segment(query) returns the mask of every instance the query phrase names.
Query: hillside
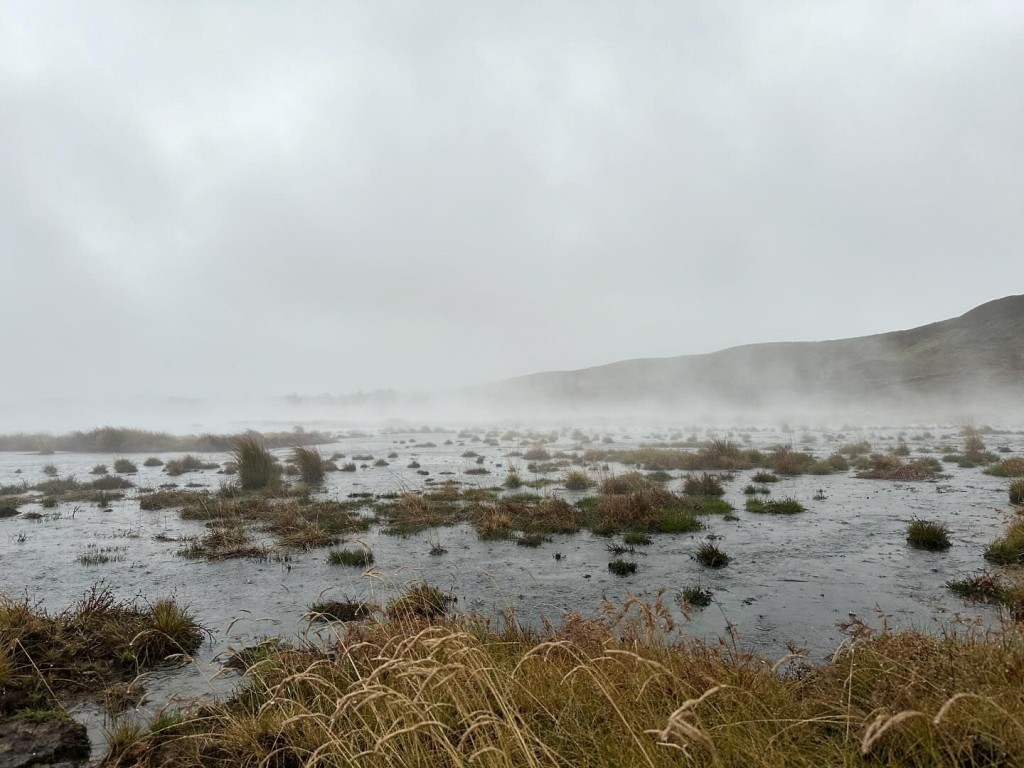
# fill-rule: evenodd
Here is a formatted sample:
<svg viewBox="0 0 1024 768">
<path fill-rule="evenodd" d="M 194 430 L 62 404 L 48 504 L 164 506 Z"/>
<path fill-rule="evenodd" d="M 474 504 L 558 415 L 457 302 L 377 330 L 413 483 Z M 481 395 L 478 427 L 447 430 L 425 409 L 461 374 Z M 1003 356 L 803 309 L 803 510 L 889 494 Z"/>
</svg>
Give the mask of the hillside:
<svg viewBox="0 0 1024 768">
<path fill-rule="evenodd" d="M 591 405 L 633 405 L 669 406 L 693 403 L 723 408 L 760 409 L 801 404 L 824 408 L 841 406 L 870 408 L 880 403 L 897 408 L 909 403 L 942 403 L 965 406 L 981 402 L 1011 402 L 1024 400 L 1024 294 L 991 301 L 957 317 L 916 328 L 863 337 L 817 342 L 786 342 L 745 345 L 708 354 L 624 361 L 581 370 L 547 372 L 506 380 L 477 391 L 488 399 L 511 400 L 555 407 Z"/>
</svg>

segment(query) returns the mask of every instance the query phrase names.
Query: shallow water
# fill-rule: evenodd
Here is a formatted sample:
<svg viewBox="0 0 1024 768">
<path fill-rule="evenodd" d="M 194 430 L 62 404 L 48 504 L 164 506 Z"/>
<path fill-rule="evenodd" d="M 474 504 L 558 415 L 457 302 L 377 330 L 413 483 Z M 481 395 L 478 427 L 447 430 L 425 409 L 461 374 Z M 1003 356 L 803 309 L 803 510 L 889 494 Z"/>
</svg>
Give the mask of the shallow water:
<svg viewBox="0 0 1024 768">
<path fill-rule="evenodd" d="M 438 529 L 406 537 L 384 536 L 376 528 L 359 537 L 377 557 L 372 571 L 327 565 L 325 550 L 291 552 L 289 562 L 190 561 L 176 555 L 181 543 L 161 539 L 202 534 L 203 523 L 180 520 L 176 510 L 141 511 L 134 491 L 103 510 L 92 504 L 22 505 L 18 516 L 0 520 L 0 592 L 28 595 L 59 611 L 101 580 L 119 597 L 153 600 L 170 595 L 187 604 L 213 635 L 192 664 L 158 670 L 146 675 L 147 711 L 174 699 L 228 692 L 238 679 L 222 672 L 217 659 L 230 647 L 248 644 L 265 635 L 295 636 L 332 630 L 310 626 L 303 618 L 307 606 L 321 596 L 385 599 L 411 580 L 424 579 L 453 593 L 460 609 L 495 612 L 512 607 L 525 623 L 556 622 L 568 611 L 595 612 L 604 596 L 620 602 L 630 593 L 652 597 L 663 588 L 671 598 L 681 588 L 699 583 L 714 592 L 715 604 L 679 620 L 686 635 L 733 642 L 773 657 L 783 655 L 789 644 L 808 649 L 813 659 L 824 659 L 843 638 L 837 623 L 855 615 L 876 626 L 882 612 L 892 626 L 938 631 L 957 622 L 993 623 L 997 616 L 991 608 L 965 604 L 946 590 L 944 581 L 985 568 L 981 552 L 1003 527 L 1008 509 L 1005 479 L 946 464 L 947 478 L 935 482 L 909 483 L 855 479 L 852 473 L 784 478 L 773 486 L 773 497 L 793 496 L 809 507 L 806 513 L 785 517 L 744 512 L 742 490 L 755 471 L 740 472 L 727 486 L 727 498 L 737 509 L 737 521 L 709 515 L 700 534 L 656 535 L 651 546 L 637 548 L 638 572 L 622 579 L 607 572 L 607 539 L 586 533 L 558 536 L 535 550 L 508 541 L 483 542 L 466 526 Z M 530 479 L 525 460 L 507 455 L 523 447 L 517 439 L 493 446 L 445 432 L 353 436 L 319 448 L 324 456 L 399 453 L 389 466 L 328 473 L 324 496 L 343 500 L 358 492 L 384 493 L 422 487 L 426 479 L 405 466 L 415 458 L 436 482 L 453 477 L 469 485 L 498 486 L 510 460 Z M 745 446 L 763 448 L 786 443 L 824 458 L 842 443 L 868 440 L 877 452 L 894 448 L 898 429 L 846 430 L 840 435 L 818 431 L 750 431 Z M 0 484 L 41 481 L 46 463 L 84 480 L 95 463 L 113 464 L 111 454 L 0 454 Z M 921 552 L 905 545 L 905 526 L 912 516 L 947 523 L 954 546 L 944 553 Z M 232 479 L 212 469 L 170 478 L 161 469 L 141 466 L 147 455 L 128 455 L 140 468 L 131 479 L 138 487 L 195 483 L 213 489 Z M 957 428 L 931 427 L 906 430 L 913 455 L 936 455 L 939 445 L 961 446 Z M 733 560 L 725 569 L 709 570 L 690 558 L 699 540 L 714 535 Z M 986 435 L 988 449 L 1008 448 L 1014 456 L 1024 453 L 1024 433 Z M 616 446 L 648 444 L 668 436 L 608 430 Z M 85 705 L 76 712 L 100 742 L 102 714 Z M 96 566 L 81 565 L 78 556 L 103 549 L 120 560 Z M 470 449 L 484 456 L 490 475 L 470 476 L 461 473 L 478 464 L 460 454 Z M 574 500 L 587 494 L 567 492 L 554 485 L 540 491 Z M 572 450 L 577 446 L 566 432 L 550 450 Z M 431 544 L 439 541 L 449 550 L 443 557 L 429 555 Z M 681 488 L 680 472 L 673 472 L 672 490 Z M 225 454 L 206 454 L 211 461 L 226 462 Z M 811 499 L 819 488 L 827 495 L 821 502 Z M 25 518 L 33 510 L 44 515 L 39 521 Z M 413 447 L 429 440 L 436 448 Z"/>
</svg>

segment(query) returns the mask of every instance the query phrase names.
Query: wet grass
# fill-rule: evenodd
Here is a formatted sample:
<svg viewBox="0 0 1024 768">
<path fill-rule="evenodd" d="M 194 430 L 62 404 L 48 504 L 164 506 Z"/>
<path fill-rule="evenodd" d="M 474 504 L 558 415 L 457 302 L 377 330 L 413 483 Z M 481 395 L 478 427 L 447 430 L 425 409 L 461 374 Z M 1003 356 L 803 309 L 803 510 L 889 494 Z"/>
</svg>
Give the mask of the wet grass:
<svg viewBox="0 0 1024 768">
<path fill-rule="evenodd" d="M 324 600 L 315 602 L 308 607 L 307 614 L 311 619 L 318 621 L 329 621 L 350 622 L 361 621 L 370 617 L 374 611 L 374 606 L 364 602 L 353 600 Z"/>
<path fill-rule="evenodd" d="M 1011 504 L 1016 505 L 1024 505 L 1024 477 L 1011 482 L 1008 487 L 1008 499 Z"/>
<path fill-rule="evenodd" d="M 1024 564 L 1024 517 L 1017 515 L 1007 525 L 1004 534 L 987 547 L 984 554 L 985 559 L 997 565 L 1019 565 Z"/>
<path fill-rule="evenodd" d="M 294 446 L 291 451 L 291 461 L 297 468 L 303 482 L 309 485 L 317 485 L 322 484 L 325 476 L 325 467 L 323 458 L 317 449 L 312 446 Z"/>
<path fill-rule="evenodd" d="M 795 514 L 807 511 L 805 506 L 791 496 L 780 499 L 770 499 L 748 498 L 745 503 L 745 507 L 746 511 L 756 513 L 784 515 Z"/>
<path fill-rule="evenodd" d="M 983 471 L 986 474 L 1003 477 L 1008 477 L 1019 478 L 1024 477 L 1024 457 L 1014 457 L 985 468 Z"/>
<path fill-rule="evenodd" d="M 192 454 L 187 454 L 185 456 L 167 461 L 164 465 L 164 472 L 170 476 L 178 476 L 189 473 L 199 471 L 219 468 L 218 464 L 212 462 L 206 461 L 199 457 Z"/>
<path fill-rule="evenodd" d="M 713 598 L 713 594 L 710 590 L 703 588 L 699 585 L 683 588 L 679 593 L 679 602 L 684 608 L 689 607 L 703 608 L 711 604 Z"/>
<path fill-rule="evenodd" d="M 637 570 L 637 563 L 634 561 L 628 561 L 620 559 L 611 560 L 607 565 L 608 571 L 614 575 L 622 577 L 634 574 Z"/>
<path fill-rule="evenodd" d="M 495 766 L 644 766 L 715 765 L 757 768 L 837 766 L 1012 766 L 1024 758 L 1024 699 L 1018 677 L 1024 662 L 1021 634 L 1011 629 L 999 637 L 880 632 L 849 642 L 825 663 L 814 666 L 789 658 L 776 662 L 723 645 L 706 645 L 672 635 L 668 607 L 631 602 L 591 618 L 571 614 L 562 626 L 537 633 L 509 620 L 496 631 L 476 617 L 372 619 L 353 625 L 331 649 L 266 647 L 248 669 L 239 692 L 229 699 L 198 707 L 115 742 L 107 764 L 222 767 L 244 765 L 309 766 L 311 754 L 323 765 Z"/>
<path fill-rule="evenodd" d="M 763 484 L 768 483 L 774 483 L 779 481 L 779 477 L 772 472 L 760 471 L 753 475 L 751 479 L 755 483 Z"/>
<path fill-rule="evenodd" d="M 123 474 L 133 474 L 138 472 L 138 468 L 136 464 L 127 458 L 122 457 L 116 459 L 113 464 L 113 468 L 116 473 Z"/>
<path fill-rule="evenodd" d="M 941 464 L 933 458 L 921 458 L 906 462 L 896 456 L 871 456 L 869 466 L 856 474 L 856 478 L 907 481 L 923 481 L 935 478 L 937 474 L 941 472 Z"/>
<path fill-rule="evenodd" d="M 238 468 L 239 483 L 242 489 L 248 491 L 265 489 L 277 484 L 279 476 L 279 470 L 272 456 L 259 435 L 252 433 L 248 433 L 236 439 L 232 453 L 232 458 Z"/>
<path fill-rule="evenodd" d="M 942 551 L 950 548 L 949 529 L 945 524 L 931 521 L 927 521 L 915 518 L 908 523 L 906 540 L 911 547 L 933 551 Z"/>
<path fill-rule="evenodd" d="M 684 481 L 684 494 L 688 496 L 711 497 L 719 497 L 725 494 L 725 489 L 722 483 L 720 476 L 711 474 L 705 472 L 698 476 L 691 475 L 686 477 Z"/>
<path fill-rule="evenodd" d="M 373 564 L 375 558 L 373 552 L 369 549 L 365 547 L 347 548 L 332 550 L 328 553 L 327 559 L 327 563 L 331 565 L 337 565 L 353 567 L 361 567 L 366 568 Z"/>
<path fill-rule="evenodd" d="M 438 588 L 425 582 L 419 582 L 412 585 L 401 595 L 389 601 L 385 608 L 385 614 L 389 619 L 403 621 L 422 619 L 433 620 L 442 618 L 448 615 L 456 601 L 455 597 L 442 591 Z"/>
<path fill-rule="evenodd" d="M 26 599 L 0 598 L 0 715 L 11 715 L 21 710 L 62 708 L 68 698 L 96 691 L 116 681 L 130 680 L 141 670 L 154 665 L 173 655 L 193 653 L 202 643 L 204 632 L 191 613 L 172 600 L 162 600 L 151 603 L 117 600 L 109 590 L 98 586 L 87 592 L 79 602 L 59 613 L 50 613 Z"/>
<path fill-rule="evenodd" d="M 710 568 L 717 569 L 727 566 L 730 562 L 730 558 L 725 551 L 720 548 L 712 541 L 706 540 L 701 543 L 696 551 L 694 556 L 697 561 L 703 565 Z"/>
<path fill-rule="evenodd" d="M 563 484 L 566 490 L 575 491 L 583 491 L 587 490 L 595 485 L 595 481 L 586 471 L 580 470 L 569 470 L 563 476 Z"/>
</svg>

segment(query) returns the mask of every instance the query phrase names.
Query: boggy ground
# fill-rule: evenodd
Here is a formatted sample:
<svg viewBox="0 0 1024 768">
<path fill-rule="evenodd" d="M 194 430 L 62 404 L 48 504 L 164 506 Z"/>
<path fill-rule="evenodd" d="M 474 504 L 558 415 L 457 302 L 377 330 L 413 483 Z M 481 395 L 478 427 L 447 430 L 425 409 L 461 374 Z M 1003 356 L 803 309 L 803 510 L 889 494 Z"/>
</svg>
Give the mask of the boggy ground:
<svg viewBox="0 0 1024 768">
<path fill-rule="evenodd" d="M 836 622 L 872 618 L 932 634 L 994 628 L 1018 615 L 1019 528 L 1010 495 L 1024 440 L 1017 432 L 966 433 L 958 427 L 907 430 L 672 432 L 448 432 L 351 434 L 321 447 L 323 479 L 303 482 L 309 460 L 283 448 L 265 469 L 276 481 L 269 487 L 243 491 L 233 455 L 0 454 L 0 506 L 13 512 L 0 520 L 0 581 L 11 595 L 27 592 L 51 605 L 66 605 L 101 578 L 121 600 L 141 594 L 173 594 L 216 631 L 189 666 L 147 675 L 151 711 L 174 693 L 230 695 L 232 681 L 218 676 L 218 655 L 269 635 L 294 643 L 317 605 L 336 611 L 386 602 L 414 579 L 439 584 L 463 609 L 493 615 L 513 606 L 524 626 L 540 627 L 574 609 L 667 589 L 664 605 L 690 638 L 726 642 L 775 658 L 791 644 L 823 662 L 841 640 Z M 908 525 L 916 519 L 947 527 L 950 549 L 921 549 L 908 542 Z M 99 464 L 134 468 L 135 472 L 89 474 Z M 727 560 L 701 557 L 711 547 L 727 554 Z"/>
<path fill-rule="evenodd" d="M 25 598 L 19 600 L 0 596 L 0 765 L 37 765 L 45 762 L 74 761 L 89 757 L 90 745 L 85 728 L 70 719 L 67 708 L 83 697 L 99 697 L 110 714 L 120 712 L 143 693 L 136 681 L 138 674 L 173 657 L 187 656 L 198 649 L 205 634 L 190 614 L 171 600 L 160 600 L 151 604 L 119 601 L 107 590 L 99 587 L 90 590 L 74 605 L 58 613 L 51 613 Z"/>
<path fill-rule="evenodd" d="M 826 664 L 810 665 L 797 653 L 772 662 L 726 644 L 709 645 L 678 637 L 665 604 L 634 601 L 620 607 L 608 605 L 596 619 L 571 614 L 561 626 L 535 633 L 506 615 L 499 628 L 486 616 L 449 616 L 438 601 L 428 614 L 389 608 L 385 615 L 345 627 L 333 643 L 297 645 L 267 644 L 244 652 L 244 680 L 234 695 L 222 703 L 165 713 L 148 723 L 126 723 L 115 732 L 105 766 L 466 766 L 825 766 L 1016 766 L 1024 759 L 1024 640 L 1020 626 L 1006 625 L 999 633 L 931 636 L 915 632 L 873 631 L 861 623 L 850 624 L 851 636 Z"/>
</svg>

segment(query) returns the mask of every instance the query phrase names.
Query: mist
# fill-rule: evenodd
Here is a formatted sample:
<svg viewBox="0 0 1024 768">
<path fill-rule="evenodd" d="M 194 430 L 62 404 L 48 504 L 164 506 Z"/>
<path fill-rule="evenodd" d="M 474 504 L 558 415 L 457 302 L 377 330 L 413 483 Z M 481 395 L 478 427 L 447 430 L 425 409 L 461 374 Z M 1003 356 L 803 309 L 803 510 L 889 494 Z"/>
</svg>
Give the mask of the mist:
<svg viewBox="0 0 1024 768">
<path fill-rule="evenodd" d="M 109 423 L 184 431 L 283 423 L 592 418 L 692 419 L 878 416 L 859 407 L 808 406 L 805 398 L 763 409 L 692 395 L 680 402 L 641 397 L 624 409 L 467 395 L 485 384 L 541 372 L 584 369 L 618 361 L 710 353 L 739 345 L 860 337 L 948 319 L 1024 285 L 1024 144 L 1024 9 L 1016 3 L 782 4 L 561 3 L 507 7 L 451 2 L 422 7 L 394 4 L 175 4 L 10 2 L 0 29 L 0 225 L 1 336 L 0 431 L 83 429 Z M 950 397 L 928 414 L 985 413 L 999 399 Z M 911 418 L 902 401 L 889 400 L 889 410 Z"/>
</svg>

